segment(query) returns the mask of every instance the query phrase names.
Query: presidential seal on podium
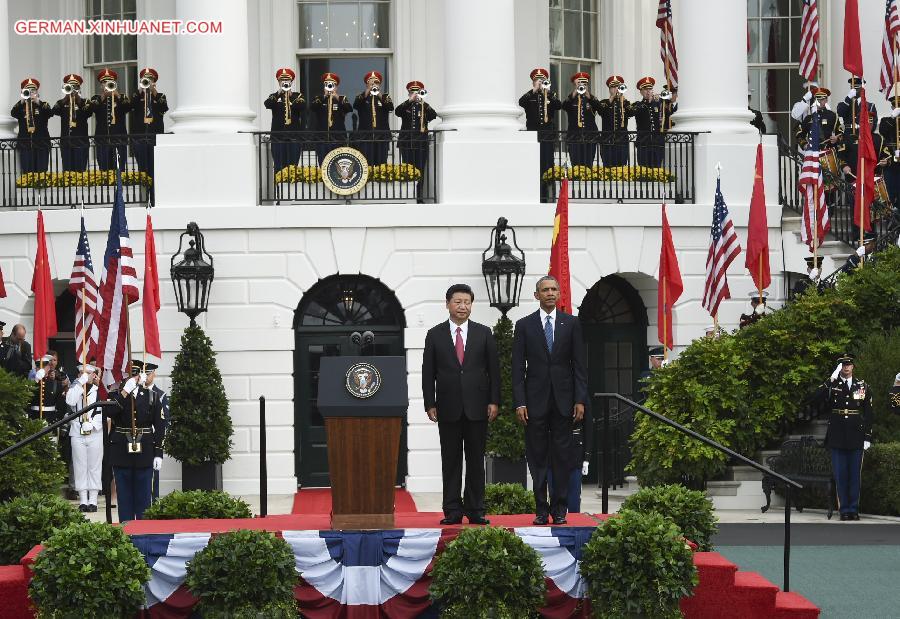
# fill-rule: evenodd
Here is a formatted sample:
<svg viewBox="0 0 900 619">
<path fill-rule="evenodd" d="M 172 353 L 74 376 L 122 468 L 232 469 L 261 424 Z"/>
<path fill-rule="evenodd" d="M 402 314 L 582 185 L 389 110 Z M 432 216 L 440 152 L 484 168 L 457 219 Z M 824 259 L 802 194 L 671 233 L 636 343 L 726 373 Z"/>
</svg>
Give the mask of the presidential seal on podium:
<svg viewBox="0 0 900 619">
<path fill-rule="evenodd" d="M 326 187 L 335 194 L 347 196 L 357 193 L 364 187 L 368 180 L 369 170 L 368 162 L 362 153 L 353 147 L 340 147 L 329 152 L 322 161 L 321 168 L 322 180 Z"/>
</svg>

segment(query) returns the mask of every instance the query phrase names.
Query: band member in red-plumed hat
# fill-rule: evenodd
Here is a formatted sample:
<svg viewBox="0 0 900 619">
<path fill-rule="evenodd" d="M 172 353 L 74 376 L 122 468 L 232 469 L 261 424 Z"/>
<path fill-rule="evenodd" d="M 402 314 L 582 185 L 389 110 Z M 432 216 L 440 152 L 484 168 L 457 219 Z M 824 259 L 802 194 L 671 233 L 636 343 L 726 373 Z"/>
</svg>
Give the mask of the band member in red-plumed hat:
<svg viewBox="0 0 900 619">
<path fill-rule="evenodd" d="M 555 147 L 557 141 L 556 126 L 556 116 L 562 105 L 556 93 L 551 88 L 549 72 L 546 68 L 534 68 L 529 75 L 531 82 L 531 89 L 521 96 L 519 100 L 519 106 L 525 110 L 526 122 L 526 130 L 539 132 L 537 137 L 540 149 L 540 165 L 539 172 L 542 176 L 547 170 L 553 167 Z M 541 182 L 542 201 L 549 199 L 547 183 Z"/>
<path fill-rule="evenodd" d="M 127 136 L 127 116 L 133 106 L 128 96 L 119 92 L 118 85 L 118 74 L 113 70 L 104 67 L 97 75 L 101 92 L 90 99 L 90 110 L 95 119 L 95 138 L 97 163 L 100 170 L 115 170 L 117 155 L 120 169 L 124 170 L 127 157 L 127 148 L 121 136 Z"/>
<path fill-rule="evenodd" d="M 642 98 L 632 105 L 632 112 L 635 117 L 637 132 L 636 153 L 638 165 L 655 168 L 661 167 L 663 163 L 665 134 L 671 126 L 671 115 L 678 108 L 674 101 L 674 93 L 670 92 L 664 88 L 661 93 L 654 93 L 655 79 L 649 76 L 638 79 L 637 86 Z"/>
<path fill-rule="evenodd" d="M 396 106 L 395 113 L 401 120 L 401 130 L 398 141 L 398 145 L 402 162 L 411 165 L 422 174 L 419 178 L 417 200 L 422 202 L 422 189 L 427 171 L 427 165 L 429 158 L 429 149 L 434 142 L 433 138 L 434 134 L 428 133 L 428 123 L 437 117 L 437 112 L 425 101 L 428 94 L 424 84 L 417 80 L 412 80 L 405 85 L 409 98 Z"/>
<path fill-rule="evenodd" d="M 75 171 L 82 172 L 86 170 L 89 150 L 88 145 L 88 120 L 90 113 L 88 106 L 88 101 L 81 96 L 81 87 L 84 79 L 78 74 L 71 73 L 63 76 L 62 98 L 57 101 L 52 109 L 52 115 L 60 116 L 60 152 L 64 171 Z M 71 140 L 65 138 L 76 138 Z"/>
<path fill-rule="evenodd" d="M 323 85 L 323 92 L 312 100 L 310 107 L 314 115 L 312 128 L 321 133 L 316 138 L 316 151 L 319 166 L 330 151 L 346 143 L 347 137 L 345 122 L 346 115 L 352 113 L 352 105 L 347 97 L 337 93 L 340 79 L 337 74 L 330 72 L 322 73 L 321 81 Z"/>
<path fill-rule="evenodd" d="M 271 127 L 272 136 L 271 142 L 274 170 L 276 174 L 288 165 L 297 165 L 302 148 L 298 132 L 304 130 L 305 124 L 306 101 L 301 92 L 293 92 L 292 86 L 296 76 L 292 69 L 285 67 L 277 69 L 274 76 L 278 84 L 278 89 L 269 95 L 264 102 L 264 106 L 272 112 Z"/>
<path fill-rule="evenodd" d="M 600 102 L 600 107 L 598 111 L 602 121 L 602 132 L 600 136 L 602 165 L 606 167 L 623 166 L 629 162 L 627 126 L 628 118 L 633 115 L 631 104 L 624 96 L 627 89 L 624 78 L 619 75 L 612 75 L 605 81 L 609 91 L 609 98 Z"/>
<path fill-rule="evenodd" d="M 132 100 L 133 106 L 130 122 L 130 131 L 133 137 L 133 153 L 137 162 L 138 170 L 145 173 L 152 179 L 154 174 L 154 147 L 157 134 L 165 133 L 163 116 L 168 110 L 168 104 L 165 94 L 157 91 L 157 83 L 160 75 L 154 68 L 146 67 L 140 71 L 138 89 Z M 155 185 L 151 183 L 151 194 Z"/>
<path fill-rule="evenodd" d="M 18 137 L 20 141 L 15 145 L 19 153 L 20 166 L 23 173 L 40 172 L 46 172 L 48 168 L 50 147 L 47 124 L 52 113 L 49 105 L 41 100 L 39 95 L 40 81 L 33 77 L 28 77 L 20 82 L 20 97 L 12 109 L 11 114 L 18 122 Z"/>
<path fill-rule="evenodd" d="M 568 121 L 567 141 L 570 161 L 572 166 L 590 166 L 595 165 L 594 161 L 597 148 L 596 140 L 598 128 L 596 123 L 595 114 L 599 109 L 600 101 L 590 92 L 590 75 L 586 72 L 577 72 L 571 76 L 570 81 L 573 85 L 572 90 L 562 105 L 562 109 L 567 113 Z"/>
<path fill-rule="evenodd" d="M 358 114 L 358 127 L 359 149 L 364 155 L 371 166 L 386 164 L 388 160 L 388 151 L 391 140 L 389 124 L 390 113 L 394 108 L 394 104 L 390 97 L 382 88 L 383 78 L 381 73 L 373 70 L 364 75 L 365 91 L 357 96 L 353 104 Z"/>
</svg>

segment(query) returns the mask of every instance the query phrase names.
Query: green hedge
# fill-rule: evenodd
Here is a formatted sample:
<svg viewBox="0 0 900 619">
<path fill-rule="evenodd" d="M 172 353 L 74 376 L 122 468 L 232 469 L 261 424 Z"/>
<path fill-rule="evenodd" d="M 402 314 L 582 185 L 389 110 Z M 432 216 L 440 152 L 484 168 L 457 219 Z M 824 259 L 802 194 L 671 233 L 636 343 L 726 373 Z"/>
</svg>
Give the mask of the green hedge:
<svg viewBox="0 0 900 619">
<path fill-rule="evenodd" d="M 620 510 L 631 510 L 643 513 L 657 512 L 676 524 L 687 539 L 697 544 L 699 551 L 712 551 L 711 539 L 717 532 L 717 519 L 712 502 L 704 492 L 689 489 L 677 484 L 642 488 L 625 499 L 621 506 Z"/>
<path fill-rule="evenodd" d="M 161 498 L 144 512 L 143 519 L 148 520 L 193 519 L 227 519 L 252 518 L 250 507 L 246 502 L 221 491 L 191 490 L 193 491 L 175 491 Z"/>
<path fill-rule="evenodd" d="M 865 379 L 869 385 L 873 396 L 873 406 L 874 416 L 873 433 L 874 443 L 900 442 L 900 415 L 890 411 L 888 393 L 893 385 L 896 374 L 900 369 L 900 328 L 886 332 L 878 331 L 870 334 L 857 348 L 857 361 L 855 365 L 854 374 Z"/>
<path fill-rule="evenodd" d="M 485 485 L 485 506 L 487 514 L 496 515 L 529 514 L 535 513 L 535 502 L 534 493 L 529 491 L 520 484 L 512 483 L 497 483 Z"/>
<path fill-rule="evenodd" d="M 525 456 L 524 426 L 518 422 L 516 418 L 512 393 L 511 361 L 513 337 L 513 324 L 509 318 L 501 317 L 493 328 L 500 363 L 501 383 L 501 399 L 498 418 L 489 425 L 486 446 L 487 455 L 508 458 L 514 460 L 523 460 Z"/>
<path fill-rule="evenodd" d="M 900 516 L 900 442 L 891 443 L 875 443 L 865 452 L 862 470 L 862 479 L 860 501 L 860 511 L 864 513 L 894 516 Z"/>
<path fill-rule="evenodd" d="M 684 350 L 675 362 L 654 372 L 649 380 L 647 406 L 743 454 L 753 454 L 794 423 L 806 397 L 833 371 L 836 357 L 845 350 L 859 350 L 869 335 L 900 328 L 900 248 L 891 247 L 881 252 L 876 263 L 839 278 L 836 287 L 819 293 L 811 289 L 790 304 L 745 329 L 716 338 L 699 338 Z M 633 457 L 630 467 L 643 485 L 690 481 L 702 483 L 723 471 L 727 462 L 722 454 L 647 417 L 639 415 L 632 438 Z"/>
<path fill-rule="evenodd" d="M 15 564 L 35 546 L 47 540 L 55 531 L 73 523 L 84 522 L 85 516 L 60 496 L 44 494 L 34 494 L 24 497 L 20 497 L 0 505 L 0 565 Z"/>
</svg>

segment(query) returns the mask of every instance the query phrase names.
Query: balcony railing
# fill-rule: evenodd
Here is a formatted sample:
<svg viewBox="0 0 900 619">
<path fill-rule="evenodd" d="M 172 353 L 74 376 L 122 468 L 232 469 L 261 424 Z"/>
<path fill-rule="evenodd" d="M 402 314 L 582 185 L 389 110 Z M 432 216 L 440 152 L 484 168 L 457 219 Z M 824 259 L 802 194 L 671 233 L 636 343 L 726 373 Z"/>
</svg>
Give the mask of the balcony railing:
<svg viewBox="0 0 900 619">
<path fill-rule="evenodd" d="M 437 201 L 437 172 L 439 168 L 438 151 L 435 147 L 437 131 L 417 132 L 386 130 L 382 131 L 324 132 L 310 131 L 288 132 L 254 132 L 258 154 L 260 204 L 311 203 L 347 203 L 364 202 L 387 203 L 433 203 Z M 359 191 L 349 195 L 334 194 L 323 182 L 320 165 L 324 156 L 340 147 L 351 147 L 361 152 L 369 167 L 368 180 Z"/>
<path fill-rule="evenodd" d="M 5 139 L 0 141 L 0 208 L 5 210 L 47 208 L 73 208 L 79 206 L 109 206 L 113 203 L 115 188 L 115 162 L 118 155 L 123 175 L 123 197 L 127 204 L 147 204 L 151 200 L 152 170 L 155 135 L 121 135 L 123 136 Z"/>
<path fill-rule="evenodd" d="M 560 181 L 564 175 L 569 179 L 569 198 L 576 200 L 623 202 L 669 201 L 675 203 L 689 203 L 695 200 L 694 154 L 695 133 L 679 132 L 660 133 L 631 131 L 626 133 L 590 132 L 571 134 L 566 132 L 540 131 L 537 136 L 542 148 L 541 162 L 543 189 L 542 199 L 555 201 L 560 190 Z"/>
</svg>

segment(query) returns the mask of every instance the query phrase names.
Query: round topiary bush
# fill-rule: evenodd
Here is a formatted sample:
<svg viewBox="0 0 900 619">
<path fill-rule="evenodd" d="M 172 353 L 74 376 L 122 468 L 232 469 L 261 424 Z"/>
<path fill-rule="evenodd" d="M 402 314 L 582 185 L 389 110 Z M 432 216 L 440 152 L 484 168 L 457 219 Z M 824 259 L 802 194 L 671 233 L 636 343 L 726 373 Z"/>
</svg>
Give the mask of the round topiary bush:
<svg viewBox="0 0 900 619">
<path fill-rule="evenodd" d="M 84 515 L 60 497 L 47 494 L 34 494 L 14 499 L 0 505 L 0 565 L 15 564 L 36 545 L 45 541 L 57 530 L 71 524 L 85 521 Z"/>
<path fill-rule="evenodd" d="M 642 513 L 657 512 L 672 521 L 678 526 L 685 538 L 695 543 L 700 551 L 712 551 L 711 539 L 717 531 L 717 521 L 712 502 L 703 492 L 686 488 L 678 484 L 672 484 L 642 488 L 625 499 L 621 506 L 622 510 L 632 510 Z"/>
<path fill-rule="evenodd" d="M 429 592 L 440 608 L 442 617 L 454 618 L 487 617 L 501 619 L 519 619 L 537 616 L 538 610 L 545 602 L 546 588 L 541 560 L 537 552 L 512 532 L 498 527 L 463 529 L 438 557 L 430 574 L 433 579 Z"/>
<path fill-rule="evenodd" d="M 487 514 L 496 515 L 523 514 L 535 513 L 535 501 L 534 494 L 519 484 L 509 483 L 499 483 L 495 484 L 486 484 L 485 489 L 485 506 Z"/>
<path fill-rule="evenodd" d="M 681 616 L 679 605 L 681 598 L 690 595 L 698 580 L 690 549 L 677 525 L 656 512 L 646 513 L 624 510 L 598 527 L 583 550 L 580 572 L 585 579 L 595 616 L 605 618 L 635 616 L 660 619 Z"/>
<path fill-rule="evenodd" d="M 186 583 L 193 595 L 200 599 L 199 609 L 205 619 L 250 618 L 295 619 L 298 613 L 292 592 L 298 580 L 293 553 L 287 542 L 265 531 L 238 530 L 217 536 L 187 564 Z"/>
<path fill-rule="evenodd" d="M 141 554 L 121 528 L 103 523 L 85 522 L 68 526 L 55 532 L 46 542 L 44 548 L 35 560 L 29 594 L 42 618 L 63 619 L 86 617 L 129 617 L 135 614 L 145 602 L 144 584 L 150 579 L 150 570 Z"/>
<path fill-rule="evenodd" d="M 175 491 L 161 498 L 144 512 L 143 519 L 148 520 L 189 519 L 225 519 L 252 518 L 250 507 L 246 502 L 221 491 L 191 490 L 193 491 Z"/>
</svg>

